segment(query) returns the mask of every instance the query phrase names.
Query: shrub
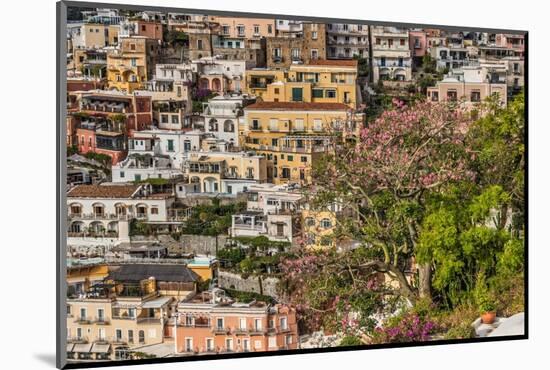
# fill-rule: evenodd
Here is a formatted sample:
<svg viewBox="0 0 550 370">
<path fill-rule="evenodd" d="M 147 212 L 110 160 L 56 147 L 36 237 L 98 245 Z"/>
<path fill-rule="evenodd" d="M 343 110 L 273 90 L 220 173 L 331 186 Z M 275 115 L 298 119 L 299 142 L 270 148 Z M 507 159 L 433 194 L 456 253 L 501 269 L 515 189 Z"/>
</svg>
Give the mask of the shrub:
<svg viewBox="0 0 550 370">
<path fill-rule="evenodd" d="M 385 326 L 376 328 L 373 334 L 373 343 L 399 343 L 417 341 L 426 341 L 430 339 L 431 335 L 436 332 L 436 323 L 426 317 L 422 317 L 414 312 L 410 311 L 390 319 Z"/>
</svg>

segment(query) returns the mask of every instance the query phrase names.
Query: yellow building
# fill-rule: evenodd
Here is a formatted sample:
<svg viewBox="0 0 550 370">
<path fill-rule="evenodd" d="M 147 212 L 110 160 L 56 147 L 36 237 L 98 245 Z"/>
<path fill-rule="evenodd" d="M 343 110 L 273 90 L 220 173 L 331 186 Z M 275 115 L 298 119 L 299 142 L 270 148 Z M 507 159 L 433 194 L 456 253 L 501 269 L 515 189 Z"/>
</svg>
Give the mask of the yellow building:
<svg viewBox="0 0 550 370">
<path fill-rule="evenodd" d="M 255 95 L 265 102 L 300 102 L 323 103 L 342 103 L 351 108 L 356 108 L 360 102 L 360 96 L 357 92 L 357 60 L 313 60 L 308 64 L 292 64 L 288 70 L 251 69 L 246 71 L 246 87 L 248 93 Z"/>
<path fill-rule="evenodd" d="M 364 116 L 353 112 L 347 105 L 339 103 L 281 102 L 267 102 L 263 101 L 247 106 L 244 110 L 245 125 L 243 132 L 241 145 L 256 151 L 267 158 L 267 173 L 268 181 L 276 184 L 289 183 L 299 183 L 305 185 L 311 183 L 311 168 L 316 159 L 328 150 L 332 141 L 337 137 L 358 136 Z"/>
<path fill-rule="evenodd" d="M 302 221 L 303 238 L 306 247 L 311 248 L 327 248 L 335 245 L 333 235 L 336 226 L 337 218 L 337 213 L 330 210 L 319 210 L 321 211 L 305 209 L 301 212 Z"/>
<path fill-rule="evenodd" d="M 136 89 L 145 89 L 145 84 L 153 75 L 159 47 L 157 40 L 151 39 L 141 36 L 134 36 L 122 38 L 118 49 L 110 50 L 107 55 L 107 68 L 108 88 L 130 92 Z"/>
<path fill-rule="evenodd" d="M 87 23 L 82 25 L 78 34 L 73 37 L 77 38 L 73 41 L 73 45 L 78 48 L 91 49 L 97 49 L 112 45 L 116 45 L 118 41 L 119 31 L 118 25 L 109 25 L 93 23 Z"/>
<path fill-rule="evenodd" d="M 267 178 L 266 160 L 264 157 L 243 152 L 189 152 L 188 172 L 189 180 L 194 187 L 193 192 L 220 193 L 235 194 L 254 184 L 266 182 Z"/>
</svg>

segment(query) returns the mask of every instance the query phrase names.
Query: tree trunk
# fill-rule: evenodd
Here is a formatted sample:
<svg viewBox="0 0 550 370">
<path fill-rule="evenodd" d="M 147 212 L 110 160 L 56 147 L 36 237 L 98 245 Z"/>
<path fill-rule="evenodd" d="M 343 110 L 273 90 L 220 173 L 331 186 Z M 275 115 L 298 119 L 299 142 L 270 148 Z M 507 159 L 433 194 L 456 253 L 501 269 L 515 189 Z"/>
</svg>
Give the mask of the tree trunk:
<svg viewBox="0 0 550 370">
<path fill-rule="evenodd" d="M 432 273 L 430 264 L 426 263 L 424 264 L 418 265 L 419 279 L 419 294 L 420 298 L 425 298 L 432 299 L 431 288 L 431 275 Z"/>
</svg>

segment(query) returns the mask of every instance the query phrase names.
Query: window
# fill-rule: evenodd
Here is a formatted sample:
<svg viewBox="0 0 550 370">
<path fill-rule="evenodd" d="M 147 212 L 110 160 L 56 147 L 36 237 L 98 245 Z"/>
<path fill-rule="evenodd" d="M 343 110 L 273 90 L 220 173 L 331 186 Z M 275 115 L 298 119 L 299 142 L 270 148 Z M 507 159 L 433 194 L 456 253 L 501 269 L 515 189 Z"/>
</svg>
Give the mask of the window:
<svg viewBox="0 0 550 370">
<path fill-rule="evenodd" d="M 307 217 L 305 220 L 305 222 L 306 226 L 311 227 L 315 226 L 315 222 L 314 218 L 310 217 Z"/>
<path fill-rule="evenodd" d="M 314 89 L 313 88 L 312 93 L 313 98 L 323 98 L 324 93 L 323 89 Z"/>
<path fill-rule="evenodd" d="M 481 100 L 481 96 L 480 91 L 472 91 L 471 94 L 470 98 L 471 102 L 480 102 Z"/>
<path fill-rule="evenodd" d="M 137 317 L 136 316 L 136 309 L 134 308 L 129 308 L 128 311 L 128 317 L 133 318 Z"/>
<path fill-rule="evenodd" d="M 141 174 L 135 174 L 134 176 L 134 180 L 137 181 L 141 181 Z"/>
<path fill-rule="evenodd" d="M 311 59 L 315 60 L 318 59 L 318 50 L 316 49 L 312 49 L 311 52 Z"/>
<path fill-rule="evenodd" d="M 98 331 L 98 339 L 100 340 L 104 340 L 106 339 L 105 330 L 104 328 L 99 328 Z"/>
<path fill-rule="evenodd" d="M 254 35 L 259 35 L 260 31 L 260 26 L 258 25 L 254 25 L 253 27 L 254 31 Z"/>
<path fill-rule="evenodd" d="M 321 131 L 322 129 L 322 120 L 320 119 L 314 119 L 314 128 L 313 126 L 314 131 Z"/>
<path fill-rule="evenodd" d="M 298 48 L 292 48 L 291 51 L 291 56 L 293 60 L 297 60 L 300 59 L 301 55 L 301 50 Z"/>
<path fill-rule="evenodd" d="M 151 214 L 159 215 L 158 214 L 159 212 L 158 207 L 152 207 L 151 210 Z"/>
<path fill-rule="evenodd" d="M 245 36 L 245 26 L 243 25 L 239 25 L 238 24 L 237 29 L 238 36 Z"/>
<path fill-rule="evenodd" d="M 122 339 L 122 330 L 120 329 L 116 329 L 115 332 L 115 337 L 117 341 L 121 341 Z"/>
<path fill-rule="evenodd" d="M 404 46 L 405 44 L 405 39 L 400 39 L 400 46 Z"/>
<path fill-rule="evenodd" d="M 256 330 L 262 330 L 262 323 L 261 319 L 255 319 L 254 322 L 254 326 Z"/>
<path fill-rule="evenodd" d="M 279 146 L 278 145 L 278 139 L 272 139 L 271 141 L 271 145 L 275 147 Z"/>
<path fill-rule="evenodd" d="M 97 321 L 100 322 L 104 322 L 105 320 L 105 310 L 102 308 L 98 308 L 97 313 Z"/>
<path fill-rule="evenodd" d="M 193 339 L 191 338 L 186 338 L 185 341 L 185 351 L 188 352 L 193 352 Z"/>
<path fill-rule="evenodd" d="M 307 160 L 307 156 L 301 156 L 301 162 L 303 163 L 307 163 L 308 159 Z"/>
<path fill-rule="evenodd" d="M 293 155 L 288 155 L 287 157 L 287 161 L 292 162 L 293 160 Z"/>
<path fill-rule="evenodd" d="M 252 122 L 252 128 L 250 129 L 255 130 L 259 130 L 260 128 L 259 120 L 257 119 L 253 119 Z"/>
<path fill-rule="evenodd" d="M 120 171 L 120 178 L 125 178 L 125 172 L 124 171 Z"/>
<path fill-rule="evenodd" d="M 297 131 L 304 131 L 304 120 L 302 119 L 296 119 L 294 122 L 294 130 Z"/>
<path fill-rule="evenodd" d="M 292 101 L 299 102 L 301 102 L 303 98 L 303 92 L 302 88 L 292 88 Z"/>
<path fill-rule="evenodd" d="M 318 34 L 317 31 L 312 31 L 312 33 L 311 38 L 315 40 L 318 38 Z"/>
<path fill-rule="evenodd" d="M 177 115 L 172 115 L 171 118 L 172 124 L 179 124 L 179 116 Z"/>
<path fill-rule="evenodd" d="M 82 327 L 81 329 L 80 327 L 76 329 L 76 337 L 80 339 L 81 337 L 82 339 Z"/>
<path fill-rule="evenodd" d="M 128 341 L 129 343 L 133 343 L 134 341 L 134 337 L 133 330 L 128 330 Z"/>
<path fill-rule="evenodd" d="M 435 91 L 434 90 L 431 94 L 431 100 L 434 101 L 438 101 L 439 99 L 439 92 Z"/>
<path fill-rule="evenodd" d="M 222 34 L 225 35 L 229 35 L 229 31 L 230 27 L 227 25 L 223 25 L 222 28 Z"/>
<path fill-rule="evenodd" d="M 281 169 L 283 170 L 282 171 L 281 178 L 288 179 L 290 178 L 290 168 L 285 167 Z"/>
<path fill-rule="evenodd" d="M 169 139 L 167 142 L 167 151 L 171 152 L 174 151 L 174 141 L 173 139 Z"/>
<path fill-rule="evenodd" d="M 279 94 L 280 93 L 280 89 L 278 88 L 274 88 L 274 94 Z"/>
<path fill-rule="evenodd" d="M 286 337 L 286 341 L 285 341 L 287 346 L 292 344 L 292 335 L 287 335 Z"/>
<path fill-rule="evenodd" d="M 217 318 L 216 322 L 217 324 L 216 328 L 220 329 L 224 327 L 224 319 L 222 318 Z"/>
<path fill-rule="evenodd" d="M 226 350 L 228 351 L 232 351 L 233 349 L 233 339 L 231 338 L 226 338 L 225 344 L 226 346 Z"/>
<path fill-rule="evenodd" d="M 278 131 L 278 120 L 276 119 L 270 119 L 269 126 L 270 131 Z"/>
<path fill-rule="evenodd" d="M 326 218 L 323 218 L 320 223 L 320 226 L 325 229 L 331 228 L 332 227 L 332 223 L 330 219 Z"/>
<path fill-rule="evenodd" d="M 329 89 L 327 90 L 326 91 L 326 98 L 336 98 L 336 90 Z"/>
<path fill-rule="evenodd" d="M 450 101 L 456 101 L 457 99 L 457 94 L 456 90 L 449 90 L 447 93 L 447 100 Z"/>
<path fill-rule="evenodd" d="M 136 45 L 132 43 L 131 45 L 130 43 L 130 49 L 131 51 L 135 51 L 136 49 Z"/>
<path fill-rule="evenodd" d="M 86 320 L 87 314 L 86 308 L 81 308 L 80 311 L 80 319 L 82 320 Z"/>
<path fill-rule="evenodd" d="M 243 342 L 243 350 L 246 352 L 250 351 L 250 340 L 248 339 L 244 339 Z"/>
<path fill-rule="evenodd" d="M 146 25 L 142 25 L 141 28 L 142 31 L 146 31 Z"/>
<path fill-rule="evenodd" d="M 131 58 L 131 66 L 136 67 L 137 65 L 137 59 L 135 58 Z"/>
<path fill-rule="evenodd" d="M 271 34 L 272 32 L 272 26 L 270 23 L 268 26 L 268 34 Z"/>
<path fill-rule="evenodd" d="M 139 341 L 140 344 L 145 343 L 145 335 L 144 330 L 140 330 L 138 333 Z"/>
<path fill-rule="evenodd" d="M 198 50 L 202 50 L 203 48 L 203 41 L 201 40 L 197 40 L 197 48 Z"/>
<path fill-rule="evenodd" d="M 391 47 L 393 46 L 393 39 L 388 39 L 388 46 Z"/>
<path fill-rule="evenodd" d="M 280 327 L 283 331 L 284 330 L 288 329 L 288 325 L 287 318 L 285 317 L 281 317 L 280 320 Z"/>
<path fill-rule="evenodd" d="M 242 329 L 246 329 L 246 318 L 240 318 L 239 321 L 239 328 Z"/>
<path fill-rule="evenodd" d="M 379 45 L 381 44 L 381 42 L 380 38 L 376 38 L 376 44 Z"/>
<path fill-rule="evenodd" d="M 168 115 L 166 114 L 162 114 L 161 117 L 161 123 L 168 123 Z"/>
</svg>

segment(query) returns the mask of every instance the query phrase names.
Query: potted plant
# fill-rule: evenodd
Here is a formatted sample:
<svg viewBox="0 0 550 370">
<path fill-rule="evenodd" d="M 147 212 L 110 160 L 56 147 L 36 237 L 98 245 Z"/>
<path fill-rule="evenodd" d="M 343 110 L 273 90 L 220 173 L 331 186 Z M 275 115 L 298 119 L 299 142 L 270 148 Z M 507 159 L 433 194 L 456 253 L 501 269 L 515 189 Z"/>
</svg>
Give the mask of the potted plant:
<svg viewBox="0 0 550 370">
<path fill-rule="evenodd" d="M 481 318 L 482 323 L 487 324 L 491 324 L 495 321 L 496 315 L 496 308 L 495 304 L 488 300 L 484 300 L 479 306 Z"/>
</svg>

